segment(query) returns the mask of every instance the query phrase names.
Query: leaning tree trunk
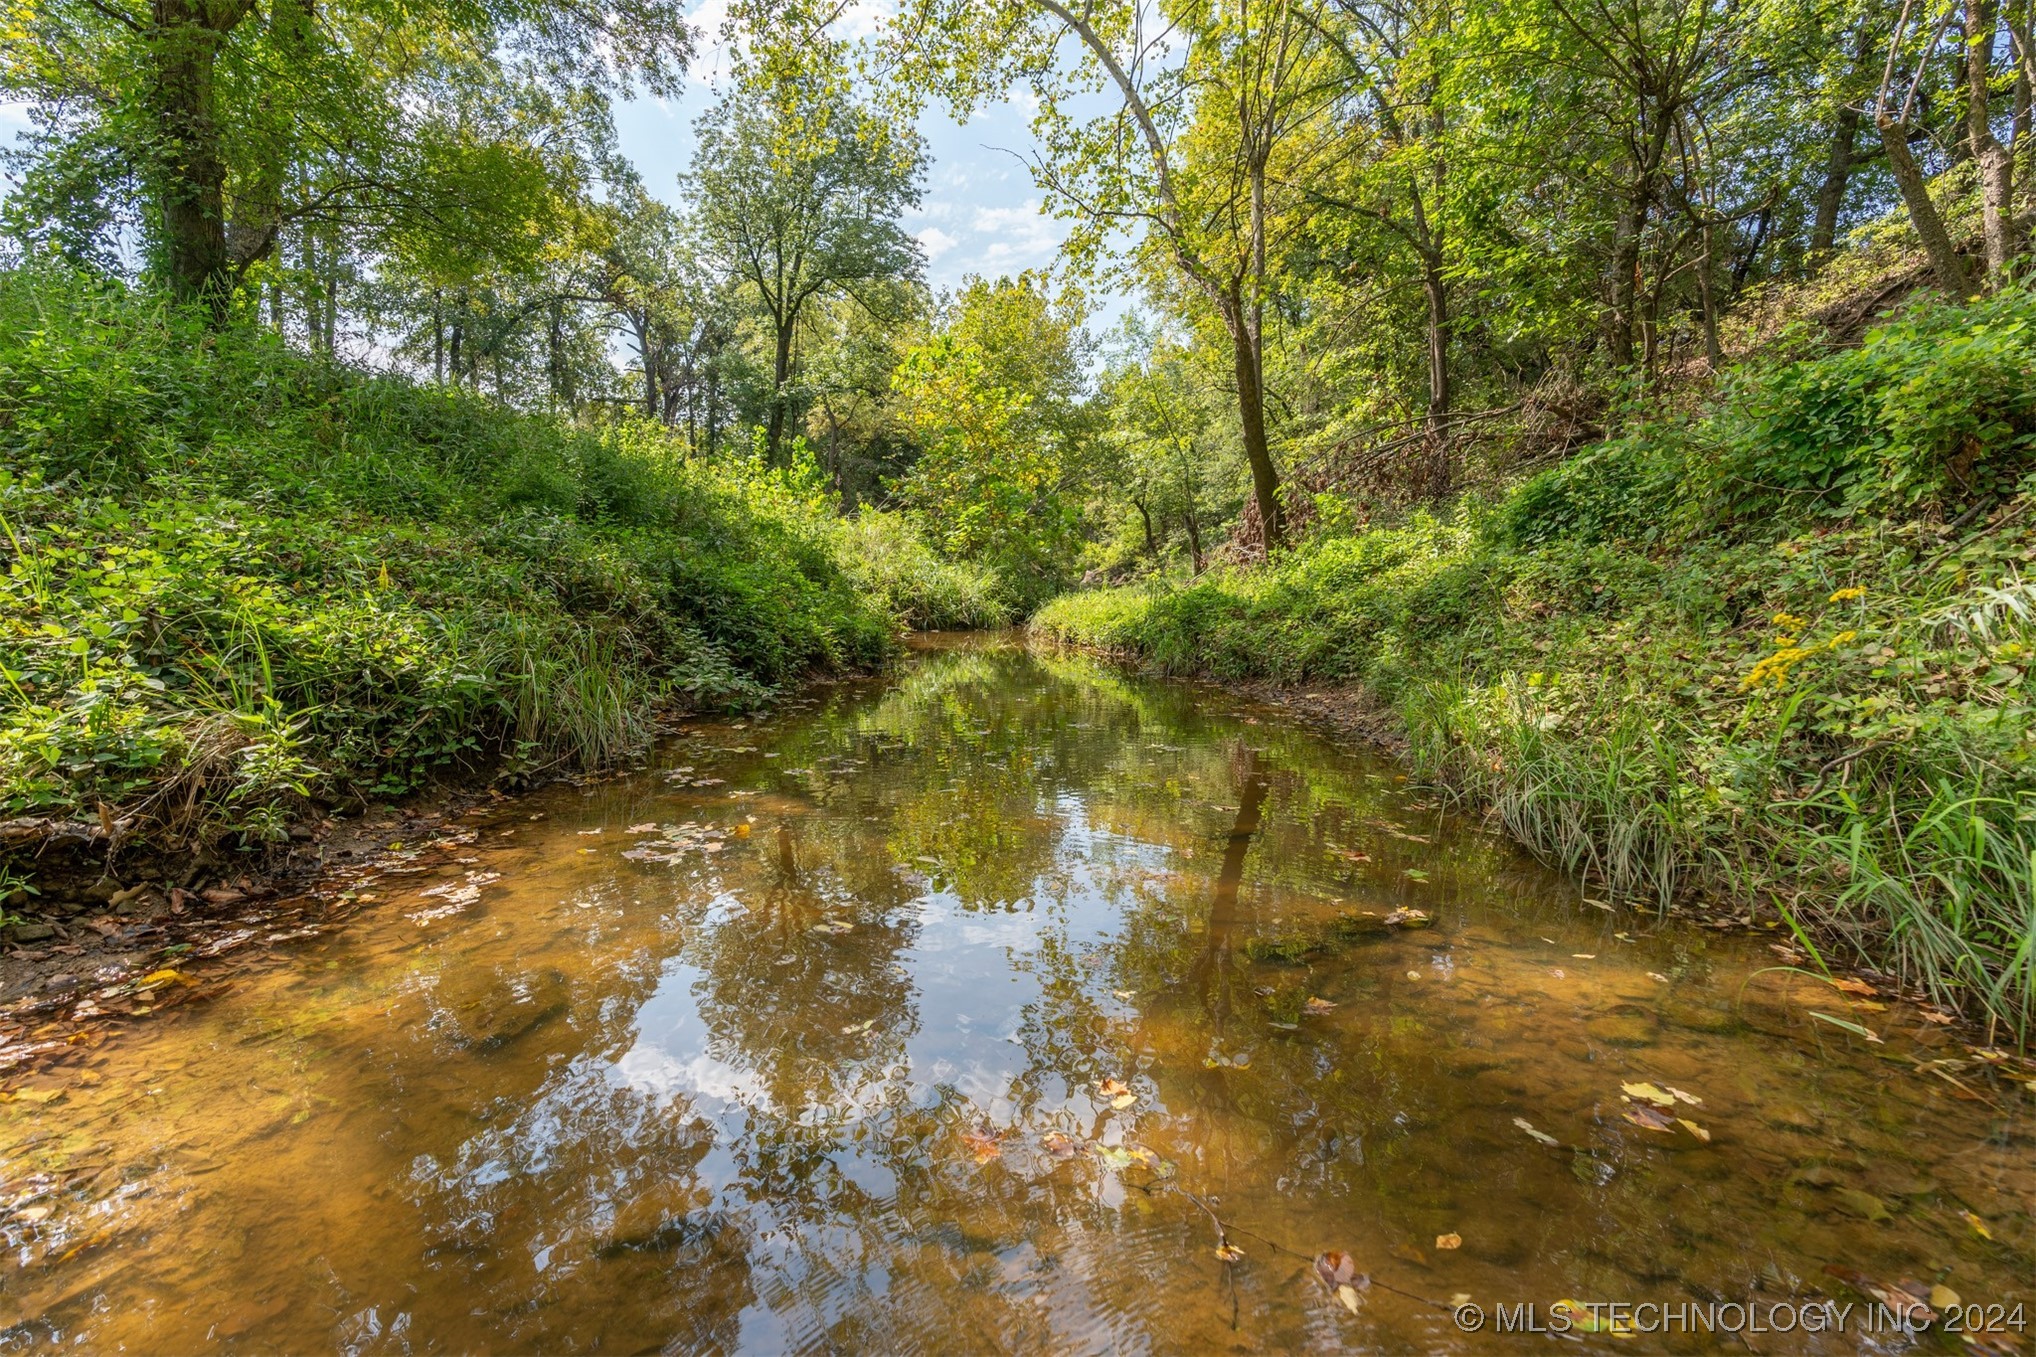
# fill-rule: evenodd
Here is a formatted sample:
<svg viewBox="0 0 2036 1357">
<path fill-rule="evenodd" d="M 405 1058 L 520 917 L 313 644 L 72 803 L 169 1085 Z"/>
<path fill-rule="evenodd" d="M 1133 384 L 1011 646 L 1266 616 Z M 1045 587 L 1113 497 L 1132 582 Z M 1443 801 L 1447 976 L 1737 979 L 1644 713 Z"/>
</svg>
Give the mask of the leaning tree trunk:
<svg viewBox="0 0 2036 1357">
<path fill-rule="evenodd" d="M 1939 287 L 1957 299 L 1971 296 L 1974 289 L 1963 260 L 1958 256 L 1946 226 L 1929 193 L 1927 180 L 1909 148 L 1907 124 L 1883 114 L 1876 122 L 1890 166 L 1916 232 L 1921 239 Z"/>
</svg>

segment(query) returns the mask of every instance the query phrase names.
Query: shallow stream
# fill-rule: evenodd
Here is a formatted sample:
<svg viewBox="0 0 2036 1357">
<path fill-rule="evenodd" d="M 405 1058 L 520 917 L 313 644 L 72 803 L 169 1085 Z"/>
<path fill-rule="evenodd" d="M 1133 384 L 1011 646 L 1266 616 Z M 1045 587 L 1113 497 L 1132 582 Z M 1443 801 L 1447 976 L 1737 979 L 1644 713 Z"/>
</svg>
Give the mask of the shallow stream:
<svg viewBox="0 0 2036 1357">
<path fill-rule="evenodd" d="M 398 845 L 372 906 L 335 934 L 280 947 L 218 997 L 123 1026 L 57 1100 L 0 1105 L 0 1160 L 12 1199 L 0 1346 L 134 1352 L 1070 1352 L 1518 1350 L 1490 1318 L 1500 1306 L 1561 1301 L 1866 1303 L 1826 1267 L 1953 1289 L 1967 1306 L 2036 1304 L 2036 1098 L 1906 1004 L 1839 993 L 1775 970 L 1774 940 L 1614 912 L 1373 759 L 1215 689 L 1142 681 L 991 638 L 928 645 L 891 679 L 824 687 L 762 719 L 699 724 L 636 775 L 513 800 L 426 845 Z M 1858 1311 L 1845 1332 L 1583 1338 L 1618 1351 L 1955 1351 L 1952 1337 L 1868 1332 Z M 1333 1249 L 1359 1273 L 1340 1297 L 1314 1260 Z M 1451 1308 L 1467 1299 L 1489 1318 L 1467 1334 Z"/>
</svg>

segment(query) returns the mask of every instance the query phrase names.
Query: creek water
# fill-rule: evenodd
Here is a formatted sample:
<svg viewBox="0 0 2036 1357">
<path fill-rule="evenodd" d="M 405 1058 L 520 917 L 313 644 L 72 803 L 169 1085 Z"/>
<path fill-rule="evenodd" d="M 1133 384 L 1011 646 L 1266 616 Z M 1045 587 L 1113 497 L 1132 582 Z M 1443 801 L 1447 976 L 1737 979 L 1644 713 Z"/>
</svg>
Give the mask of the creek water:
<svg viewBox="0 0 2036 1357">
<path fill-rule="evenodd" d="M 1826 1266 L 1950 1287 L 1970 1306 L 2035 1303 L 2036 1101 L 1917 1014 L 1777 973 L 1769 941 L 1617 912 L 1409 785 L 1395 768 L 1239 699 L 980 638 L 928 644 L 891 678 L 825 687 L 760 719 L 698 724 L 638 774 L 512 800 L 430 845 L 403 845 L 348 928 L 278 949 L 218 997 L 123 1027 L 56 1101 L 0 1106 L 0 1160 L 10 1184 L 48 1187 L 6 1226 L 0 1346 L 114 1352 L 954 1352 L 1514 1350 L 1521 1338 L 1457 1325 L 1451 1303 L 1615 1302 L 1865 1303 Z M 1957 1346 L 1950 1336 L 1869 1332 L 1859 1311 L 1845 1330 L 1728 1337 L 1691 1331 L 1581 1340 L 1623 1350 L 1884 1351 Z M 1361 1276 L 1341 1298 L 1317 1276 L 1321 1251 L 1345 1251 Z"/>
</svg>

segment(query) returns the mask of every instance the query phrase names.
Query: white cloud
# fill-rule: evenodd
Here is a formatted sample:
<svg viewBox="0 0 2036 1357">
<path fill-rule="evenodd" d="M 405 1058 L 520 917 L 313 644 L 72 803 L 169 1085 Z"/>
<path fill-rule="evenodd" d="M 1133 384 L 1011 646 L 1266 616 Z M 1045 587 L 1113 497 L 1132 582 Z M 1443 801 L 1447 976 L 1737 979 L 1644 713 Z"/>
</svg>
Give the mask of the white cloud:
<svg viewBox="0 0 2036 1357">
<path fill-rule="evenodd" d="M 959 244 L 958 238 L 937 227 L 929 227 L 916 233 L 929 262 L 935 261 Z"/>
<path fill-rule="evenodd" d="M 990 238 L 977 255 L 984 273 L 1035 268 L 1049 263 L 1061 244 L 1063 234 L 1060 225 L 1044 214 L 1038 198 L 1030 198 L 1020 205 L 1011 207 L 978 207 L 972 222 L 974 234 Z"/>
</svg>

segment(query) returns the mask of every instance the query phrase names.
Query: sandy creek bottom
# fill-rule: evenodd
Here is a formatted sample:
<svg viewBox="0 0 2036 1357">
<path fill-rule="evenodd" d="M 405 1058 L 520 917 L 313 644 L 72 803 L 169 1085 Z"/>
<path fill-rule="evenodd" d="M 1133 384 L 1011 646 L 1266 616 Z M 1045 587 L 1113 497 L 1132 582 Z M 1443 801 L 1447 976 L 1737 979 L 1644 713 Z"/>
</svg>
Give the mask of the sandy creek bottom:
<svg viewBox="0 0 2036 1357">
<path fill-rule="evenodd" d="M 1612 912 L 1373 760 L 1241 701 L 984 640 L 925 647 L 892 679 L 825 688 L 762 719 L 700 724 L 634 776 L 515 799 L 431 845 L 401 845 L 351 926 L 246 966 L 222 996 L 124 1026 L 55 1102 L 0 1105 L 0 1163 L 12 1194 L 49 1189 L 6 1227 L 0 1346 L 108 1352 L 1070 1352 L 1518 1350 L 1529 1339 L 1457 1325 L 1452 1300 L 1497 1307 L 1562 1301 L 1860 1305 L 1843 1331 L 1582 1338 L 1617 1351 L 1953 1351 L 1956 1338 L 1868 1330 L 1863 1296 L 1824 1269 L 1949 1286 L 1970 1306 L 2036 1305 L 2036 1099 L 1917 1014 L 1777 973 L 1769 941 Z M 1368 1284 L 1340 1299 L 1316 1277 L 1320 1251 L 1345 1251 Z M 1670 1090 L 1665 1131 L 1635 1123 L 1626 1083 Z M 1386 927 L 1401 908 L 1426 912 L 1430 927 Z M 1873 1045 L 1812 1012 L 1882 1034 Z"/>
</svg>

